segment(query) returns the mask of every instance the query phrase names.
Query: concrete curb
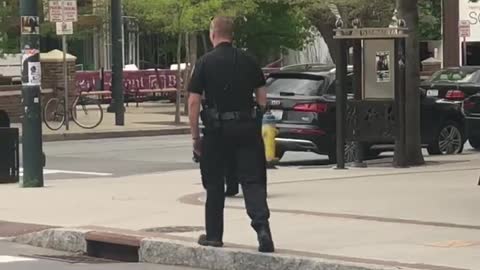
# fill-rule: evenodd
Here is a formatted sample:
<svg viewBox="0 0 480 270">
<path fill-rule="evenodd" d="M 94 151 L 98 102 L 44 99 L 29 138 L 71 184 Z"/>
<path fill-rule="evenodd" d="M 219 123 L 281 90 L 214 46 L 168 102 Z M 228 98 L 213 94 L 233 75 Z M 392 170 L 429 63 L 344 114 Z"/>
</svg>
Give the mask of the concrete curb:
<svg viewBox="0 0 480 270">
<path fill-rule="evenodd" d="M 168 265 L 182 266 L 216 270 L 288 270 L 292 269 L 301 270 L 411 270 L 414 268 L 384 266 L 378 265 L 318 258 L 297 256 L 277 253 L 271 254 L 264 254 L 240 248 L 217 248 L 203 247 L 192 242 L 156 237 L 145 237 L 140 242 L 138 253 L 139 262 Z M 11 241 L 19 243 L 63 251 L 79 253 L 88 253 L 86 235 L 92 232 L 102 234 L 100 230 L 90 229 L 63 228 L 61 229 L 49 229 L 16 237 Z"/>
<path fill-rule="evenodd" d="M 77 133 L 70 133 L 48 134 L 44 134 L 42 137 L 44 142 L 64 141 L 79 140 L 105 139 L 110 138 L 144 137 L 158 136 L 179 135 L 183 135 L 191 133 L 189 127 L 182 127 L 180 128 L 161 129 L 151 130 L 139 130 L 117 131 L 110 131 Z M 20 141 L 22 140 L 20 137 Z"/>
<path fill-rule="evenodd" d="M 31 233 L 15 237 L 13 237 L 12 242 L 30 245 L 38 247 L 51 249 L 69 252 L 78 253 L 85 253 L 87 250 L 87 246 L 85 238 L 86 233 L 90 230 L 80 229 L 69 229 L 60 228 L 56 229 L 48 229 L 43 231 Z"/>
<path fill-rule="evenodd" d="M 281 254 L 265 254 L 241 249 L 227 248 L 216 248 L 202 247 L 193 243 L 172 240 L 156 239 L 147 239 L 142 241 L 139 252 L 140 262 L 169 265 L 183 266 L 215 270 L 269 270 L 273 269 L 278 270 L 288 270 L 292 269 L 299 270 L 398 270 L 401 268 L 395 267 L 371 265 L 313 258 L 304 257 Z"/>
</svg>

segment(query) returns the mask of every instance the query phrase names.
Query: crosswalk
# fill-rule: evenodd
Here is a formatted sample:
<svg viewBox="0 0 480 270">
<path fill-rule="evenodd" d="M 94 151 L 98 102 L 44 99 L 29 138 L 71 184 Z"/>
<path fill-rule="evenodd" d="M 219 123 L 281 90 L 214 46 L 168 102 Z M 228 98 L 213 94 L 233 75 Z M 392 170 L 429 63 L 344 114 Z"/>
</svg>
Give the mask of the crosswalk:
<svg viewBox="0 0 480 270">
<path fill-rule="evenodd" d="M 0 254 L 0 264 L 13 263 L 23 262 L 27 262 L 38 261 L 37 259 L 23 257 L 17 256 L 1 256 Z"/>
<path fill-rule="evenodd" d="M 80 171 L 66 170 L 46 169 L 45 169 L 43 171 L 44 175 L 57 174 L 63 174 L 78 175 L 95 176 L 104 177 L 110 176 L 114 175 L 111 173 L 91 172 Z M 23 176 L 23 168 L 20 168 L 20 176 Z"/>
</svg>

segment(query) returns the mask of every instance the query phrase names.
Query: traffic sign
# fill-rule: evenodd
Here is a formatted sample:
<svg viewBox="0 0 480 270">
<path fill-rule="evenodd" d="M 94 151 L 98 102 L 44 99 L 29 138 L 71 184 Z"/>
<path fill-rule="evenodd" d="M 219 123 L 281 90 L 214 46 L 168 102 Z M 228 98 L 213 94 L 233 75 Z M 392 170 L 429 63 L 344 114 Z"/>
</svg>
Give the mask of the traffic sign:
<svg viewBox="0 0 480 270">
<path fill-rule="evenodd" d="M 77 0 L 49 0 L 49 20 L 52 22 L 78 22 L 77 9 Z"/>
<path fill-rule="evenodd" d="M 72 35 L 73 33 L 73 22 L 57 22 L 56 25 L 56 31 L 57 35 Z"/>
<path fill-rule="evenodd" d="M 460 37 L 467 38 L 465 37 L 470 37 L 471 33 L 471 31 L 470 22 L 467 20 L 461 20 L 459 26 L 459 33 Z"/>
</svg>

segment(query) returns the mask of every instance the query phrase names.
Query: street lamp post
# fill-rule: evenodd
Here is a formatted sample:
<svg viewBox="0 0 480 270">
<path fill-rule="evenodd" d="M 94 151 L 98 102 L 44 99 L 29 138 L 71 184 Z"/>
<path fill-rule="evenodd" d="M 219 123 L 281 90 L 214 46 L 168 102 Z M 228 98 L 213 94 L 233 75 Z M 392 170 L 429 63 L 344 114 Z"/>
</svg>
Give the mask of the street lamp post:
<svg viewBox="0 0 480 270">
<path fill-rule="evenodd" d="M 22 71 L 22 103 L 24 115 L 22 126 L 23 146 L 22 154 L 23 162 L 23 176 L 21 183 L 21 187 L 43 187 L 44 183 L 43 174 L 44 159 L 42 147 L 41 97 L 40 39 L 38 9 L 37 10 L 38 0 L 20 0 L 21 31 Z"/>
<path fill-rule="evenodd" d="M 123 79 L 123 36 L 122 32 L 123 28 L 122 15 L 122 0 L 111 0 L 111 10 L 112 32 L 112 88 L 113 102 L 112 106 L 115 111 L 115 124 L 118 126 L 124 126 L 124 115 L 125 111 L 124 104 Z"/>
</svg>

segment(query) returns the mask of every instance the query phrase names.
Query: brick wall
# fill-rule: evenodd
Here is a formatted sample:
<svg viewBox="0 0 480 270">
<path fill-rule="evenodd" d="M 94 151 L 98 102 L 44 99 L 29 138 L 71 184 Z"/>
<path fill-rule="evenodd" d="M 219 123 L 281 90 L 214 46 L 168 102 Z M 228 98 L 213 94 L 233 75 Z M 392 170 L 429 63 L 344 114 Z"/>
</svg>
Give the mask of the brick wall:
<svg viewBox="0 0 480 270">
<path fill-rule="evenodd" d="M 53 95 L 59 97 L 64 97 L 63 91 L 62 89 L 59 93 L 57 88 L 63 89 L 65 84 L 64 82 L 63 67 L 63 62 L 42 62 L 42 89 L 53 89 L 54 91 Z M 67 66 L 69 97 L 69 101 L 70 107 L 73 103 L 73 101 L 76 94 L 76 88 L 75 73 L 76 71 L 75 66 L 75 62 L 67 62 Z"/>
<path fill-rule="evenodd" d="M 63 97 L 63 91 L 57 91 L 57 87 L 64 88 L 63 62 L 55 61 L 49 62 L 42 62 L 42 108 L 51 97 Z M 0 110 L 6 111 L 11 119 L 11 122 L 20 122 L 23 114 L 23 107 L 21 103 L 21 85 L 12 85 L 10 86 L 0 86 Z M 68 64 L 68 73 L 69 99 L 70 107 L 73 102 L 76 91 L 75 88 L 76 85 L 75 80 L 75 62 L 71 60 Z M 52 89 L 54 93 L 51 93 Z"/>
<path fill-rule="evenodd" d="M 18 122 L 22 114 L 21 97 L 21 88 L 14 86 L 9 87 L 0 87 L 0 110 L 6 111 L 10 118 L 12 122 Z"/>
<path fill-rule="evenodd" d="M 23 107 L 21 101 L 21 86 L 15 86 L 0 86 L 0 110 L 6 111 L 9 116 L 12 123 L 16 123 L 21 122 L 22 117 L 23 113 Z M 52 93 L 46 93 L 47 91 L 43 91 L 41 98 L 42 106 L 43 107 L 49 99 L 53 97 Z"/>
</svg>

